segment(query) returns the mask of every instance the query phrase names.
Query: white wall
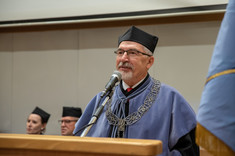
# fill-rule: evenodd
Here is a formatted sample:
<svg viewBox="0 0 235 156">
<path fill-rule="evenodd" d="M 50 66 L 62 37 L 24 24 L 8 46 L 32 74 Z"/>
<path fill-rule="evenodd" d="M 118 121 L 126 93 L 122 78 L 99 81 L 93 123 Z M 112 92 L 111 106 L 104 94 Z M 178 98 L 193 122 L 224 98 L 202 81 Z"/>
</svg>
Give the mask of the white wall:
<svg viewBox="0 0 235 156">
<path fill-rule="evenodd" d="M 81 16 L 102 14 L 121 13 L 151 10 L 157 10 L 177 8 L 191 7 L 200 6 L 214 5 L 227 4 L 228 0 L 177 0 L 172 1 L 172 0 L 127 0 L 101 0 L 97 1 L 95 0 L 91 1 L 83 0 L 71 0 L 67 1 L 59 0 L 40 0 L 42 1 L 34 0 L 22 0 L 18 1 L 14 0 L 0 0 L 0 21 L 24 20 L 35 19 L 49 18 L 66 17 Z M 207 11 L 205 10 L 201 10 L 195 11 L 195 10 L 191 12 Z M 100 20 L 99 18 L 95 20 Z"/>
<path fill-rule="evenodd" d="M 57 121 L 61 118 L 62 106 L 79 106 L 84 110 L 86 105 L 97 92 L 102 91 L 105 85 L 108 81 L 115 68 L 115 57 L 113 52 L 117 47 L 117 38 L 126 31 L 128 27 L 117 27 L 115 28 L 85 29 L 77 30 L 50 31 L 38 32 L 4 33 L 0 33 L 0 120 L 1 124 L 0 128 L 0 132 L 15 133 L 25 133 L 27 116 L 31 113 L 35 106 L 39 106 L 51 114 L 48 124 L 46 134 L 60 134 L 60 127 Z M 155 59 L 154 66 L 150 69 L 150 74 L 161 81 L 174 87 L 180 91 L 196 112 L 198 108 L 210 61 L 217 35 L 220 26 L 220 22 L 200 22 L 198 23 L 190 23 L 138 26 L 140 28 L 156 35 L 160 38 L 159 43 L 154 55 Z"/>
</svg>

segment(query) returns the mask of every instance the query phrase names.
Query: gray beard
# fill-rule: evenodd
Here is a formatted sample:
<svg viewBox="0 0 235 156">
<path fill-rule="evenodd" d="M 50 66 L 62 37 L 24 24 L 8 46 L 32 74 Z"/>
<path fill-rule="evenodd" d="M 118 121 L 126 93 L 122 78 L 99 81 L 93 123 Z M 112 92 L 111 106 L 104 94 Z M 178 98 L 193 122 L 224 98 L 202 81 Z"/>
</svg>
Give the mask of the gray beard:
<svg viewBox="0 0 235 156">
<path fill-rule="evenodd" d="M 128 81 L 128 80 L 132 79 L 133 75 L 133 73 L 131 72 L 125 72 L 121 71 L 122 77 L 123 82 L 124 81 Z"/>
</svg>

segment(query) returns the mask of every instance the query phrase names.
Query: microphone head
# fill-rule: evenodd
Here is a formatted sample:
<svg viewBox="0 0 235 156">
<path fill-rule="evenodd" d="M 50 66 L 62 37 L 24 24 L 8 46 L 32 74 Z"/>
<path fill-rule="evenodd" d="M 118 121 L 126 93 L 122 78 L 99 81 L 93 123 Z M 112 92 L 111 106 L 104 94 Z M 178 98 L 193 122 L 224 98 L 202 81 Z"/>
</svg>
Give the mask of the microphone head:
<svg viewBox="0 0 235 156">
<path fill-rule="evenodd" d="M 112 76 L 114 76 L 118 78 L 118 81 L 120 81 L 122 77 L 121 73 L 120 72 L 116 70 L 117 71 L 114 71 Z"/>
<path fill-rule="evenodd" d="M 108 83 L 106 84 L 105 89 L 102 93 L 101 95 L 101 99 L 108 91 L 112 90 L 112 89 L 115 85 L 116 83 L 120 81 L 122 76 L 120 72 L 118 71 L 114 71 Z"/>
</svg>

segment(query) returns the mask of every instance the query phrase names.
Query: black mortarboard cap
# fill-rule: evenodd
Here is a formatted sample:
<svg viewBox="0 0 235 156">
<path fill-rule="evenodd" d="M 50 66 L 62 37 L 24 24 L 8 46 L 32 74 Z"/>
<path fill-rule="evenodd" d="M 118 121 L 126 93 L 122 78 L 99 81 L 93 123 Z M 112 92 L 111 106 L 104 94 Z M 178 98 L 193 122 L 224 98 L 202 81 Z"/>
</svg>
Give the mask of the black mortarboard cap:
<svg viewBox="0 0 235 156">
<path fill-rule="evenodd" d="M 82 109 L 78 107 L 63 107 L 63 110 L 62 117 L 68 116 L 77 117 L 79 118 L 82 114 Z"/>
<path fill-rule="evenodd" d="M 47 123 L 49 119 L 50 115 L 51 114 L 49 114 L 40 108 L 38 107 L 36 107 L 31 114 L 38 114 L 42 119 L 42 123 Z"/>
<path fill-rule="evenodd" d="M 146 32 L 145 32 L 134 26 L 132 26 L 128 31 L 121 36 L 120 36 L 118 41 L 118 45 L 123 41 L 133 41 L 141 44 L 147 48 L 148 48 L 153 54 L 158 41 L 158 37 L 156 36 L 154 36 Z"/>
</svg>

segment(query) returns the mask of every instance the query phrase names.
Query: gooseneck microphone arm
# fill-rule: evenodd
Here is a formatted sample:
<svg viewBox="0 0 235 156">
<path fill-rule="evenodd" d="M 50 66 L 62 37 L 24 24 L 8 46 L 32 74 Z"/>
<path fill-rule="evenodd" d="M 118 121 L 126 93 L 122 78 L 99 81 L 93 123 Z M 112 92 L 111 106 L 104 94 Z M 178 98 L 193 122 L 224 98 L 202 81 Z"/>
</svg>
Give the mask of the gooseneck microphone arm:
<svg viewBox="0 0 235 156">
<path fill-rule="evenodd" d="M 85 137 L 90 130 L 91 128 L 97 120 L 102 112 L 104 108 L 104 107 L 109 99 L 111 98 L 113 94 L 113 90 L 110 91 L 110 92 L 105 98 L 103 102 L 96 110 L 89 122 L 88 125 L 85 129 L 80 136 L 81 137 Z"/>
<path fill-rule="evenodd" d="M 101 92 L 100 99 L 97 106 L 98 108 L 95 109 L 95 113 L 93 114 L 91 119 L 90 119 L 89 123 L 84 126 L 77 131 L 77 132 L 73 134 L 76 135 L 84 129 L 84 130 L 80 136 L 82 137 L 86 136 L 89 131 L 91 128 L 95 123 L 99 117 L 103 110 L 105 105 L 110 98 L 112 97 L 113 93 L 113 88 L 114 88 L 116 83 L 120 81 L 122 76 L 120 72 L 115 70 L 111 77 L 109 81 L 106 85 L 104 90 Z M 105 98 L 103 102 L 99 107 L 99 105 L 101 101 L 105 96 Z"/>
</svg>

